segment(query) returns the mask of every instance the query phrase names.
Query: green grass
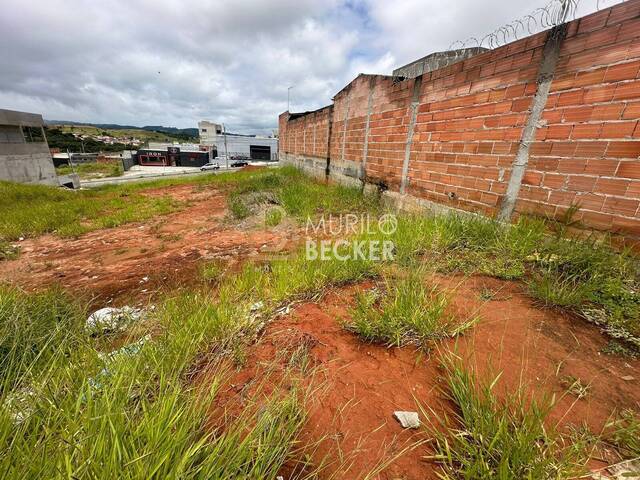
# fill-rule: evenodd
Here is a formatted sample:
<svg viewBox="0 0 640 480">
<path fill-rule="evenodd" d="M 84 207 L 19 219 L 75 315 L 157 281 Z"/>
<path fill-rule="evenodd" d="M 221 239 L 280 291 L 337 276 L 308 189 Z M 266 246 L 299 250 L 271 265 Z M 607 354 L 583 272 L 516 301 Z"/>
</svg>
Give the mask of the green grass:
<svg viewBox="0 0 640 480">
<path fill-rule="evenodd" d="M 64 165 L 56 168 L 57 175 L 67 175 L 75 173 L 78 174 L 81 179 L 86 179 L 98 177 L 118 177 L 124 175 L 124 170 L 121 162 L 116 160 L 117 161 L 82 163 L 74 166 Z"/>
<path fill-rule="evenodd" d="M 206 282 L 211 283 L 219 283 L 224 275 L 226 268 L 225 264 L 221 261 L 209 261 L 211 262 L 206 262 L 199 266 L 199 270 L 200 278 Z"/>
<path fill-rule="evenodd" d="M 363 238 L 383 238 L 394 242 L 396 263 L 406 268 L 415 268 L 422 265 L 430 266 L 434 270 L 445 273 L 482 274 L 509 280 L 520 280 L 527 283 L 529 293 L 544 305 L 564 308 L 599 324 L 608 333 L 640 347 L 640 261 L 630 250 L 618 251 L 606 240 L 566 238 L 550 232 L 549 226 L 544 220 L 521 218 L 513 225 L 505 225 L 482 217 L 453 215 L 437 216 L 401 215 L 398 220 L 398 228 L 392 236 L 372 235 Z"/>
<path fill-rule="evenodd" d="M 243 185 L 254 185 L 273 174 L 283 184 L 289 181 L 295 181 L 300 175 L 296 170 L 283 169 L 275 174 L 268 172 L 240 172 L 201 176 L 195 178 L 161 179 L 156 181 L 107 186 L 91 190 L 71 191 L 54 187 L 0 182 L 0 210 L 4 213 L 0 217 L 0 241 L 3 247 L 2 252 L 7 252 L 6 243 L 21 237 L 33 237 L 48 233 L 54 233 L 64 237 L 80 235 L 89 231 L 104 228 L 112 228 L 130 222 L 142 221 L 175 211 L 183 206 L 168 196 L 147 198 L 142 193 L 146 190 L 179 185 L 192 184 L 196 187 L 210 185 L 222 188 L 247 188 Z"/>
<path fill-rule="evenodd" d="M 95 229 L 116 227 L 125 223 L 144 220 L 176 210 L 180 205 L 168 196 L 164 197 L 146 198 L 138 193 L 129 193 L 124 189 L 93 190 L 87 191 L 72 191 L 40 185 L 28 185 L 0 182 L 0 209 L 4 213 L 0 218 L 0 238 L 9 241 L 22 237 L 33 237 L 46 233 L 55 233 L 61 236 L 76 236 Z"/>
<path fill-rule="evenodd" d="M 191 380 L 189 370 L 199 355 L 212 350 L 223 351 L 255 326 L 244 321 L 248 308 L 226 298 L 214 302 L 209 295 L 188 292 L 169 297 L 154 315 L 158 325 L 153 339 L 145 344 L 137 355 L 123 355 L 105 363 L 98 355 L 93 341 L 82 328 L 86 312 L 67 297 L 55 291 L 36 296 L 5 288 L 0 293 L 0 319 L 4 339 L 2 357 L 4 390 L 0 394 L 0 468 L 3 478 L 232 478 L 274 478 L 295 444 L 298 431 L 305 419 L 304 393 L 294 386 L 287 394 L 266 396 L 260 400 L 260 408 L 246 409 L 238 419 L 227 419 L 222 430 L 213 430 L 205 426 L 211 406 L 225 377 L 224 370 L 211 371 L 201 386 Z M 14 424 L 15 414 L 21 419 Z"/>
<path fill-rule="evenodd" d="M 628 409 L 621 412 L 612 419 L 605 427 L 607 431 L 605 437 L 606 441 L 614 445 L 626 458 L 636 458 L 640 456 L 640 414 L 632 410 Z"/>
<path fill-rule="evenodd" d="M 462 322 L 446 311 L 450 300 L 434 286 L 427 286 L 424 276 L 419 273 L 412 273 L 404 278 L 386 277 L 384 291 L 371 290 L 356 295 L 356 305 L 350 313 L 350 319 L 346 321 L 345 327 L 368 342 L 380 343 L 389 346 L 400 346 L 412 344 L 424 347 L 435 340 L 456 336 L 473 324 L 474 319 Z"/>
<path fill-rule="evenodd" d="M 573 277 L 566 277 L 553 272 L 546 271 L 541 274 L 536 275 L 531 281 L 529 285 L 530 294 L 535 298 L 539 300 L 546 306 L 552 307 L 577 308 L 584 304 L 590 297 L 592 290 L 591 282 L 584 283 Z"/>
<path fill-rule="evenodd" d="M 381 211 L 378 199 L 372 196 L 362 194 L 359 188 L 323 184 L 306 176 L 298 170 L 292 167 L 283 167 L 276 171 L 270 170 L 255 173 L 236 184 L 229 198 L 229 206 L 233 216 L 239 219 L 243 219 L 256 212 L 256 205 L 278 205 L 283 209 L 270 211 L 271 215 L 266 221 L 268 226 L 274 226 L 280 223 L 283 212 L 303 222 L 320 214 L 329 215 L 368 212 L 375 213 Z"/>
<path fill-rule="evenodd" d="M 508 480 L 565 479 L 581 474 L 587 456 L 580 445 L 568 446 L 552 427 L 545 424 L 553 403 L 550 399 L 531 400 L 524 390 L 506 394 L 502 399 L 494 392 L 499 376 L 491 382 L 482 381 L 473 370 L 464 366 L 461 360 L 450 354 L 443 359 L 443 367 L 446 385 L 442 392 L 455 408 L 451 415 L 436 414 L 432 409 L 423 409 L 423 413 L 428 419 L 427 430 L 433 439 L 434 460 L 442 466 L 440 476 L 444 479 L 495 479 Z"/>
<path fill-rule="evenodd" d="M 16 386 L 20 378 L 25 375 L 34 375 L 45 369 L 59 357 L 71 357 L 78 346 L 74 333 L 80 330 L 82 323 L 83 309 L 72 301 L 69 295 L 58 289 L 29 294 L 12 287 L 0 285 L 0 377 L 3 381 L 0 385 L 0 393 L 9 391 Z"/>
</svg>

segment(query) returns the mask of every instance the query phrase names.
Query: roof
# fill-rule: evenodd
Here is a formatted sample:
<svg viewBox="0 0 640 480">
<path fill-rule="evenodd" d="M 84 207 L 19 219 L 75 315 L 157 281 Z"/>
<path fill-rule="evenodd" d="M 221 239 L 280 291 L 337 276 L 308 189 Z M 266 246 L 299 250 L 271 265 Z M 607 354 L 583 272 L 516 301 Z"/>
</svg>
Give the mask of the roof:
<svg viewBox="0 0 640 480">
<path fill-rule="evenodd" d="M 0 109 L 0 124 L 5 125 L 30 126 L 43 126 L 44 122 L 41 114 L 30 113 L 10 110 Z"/>
</svg>

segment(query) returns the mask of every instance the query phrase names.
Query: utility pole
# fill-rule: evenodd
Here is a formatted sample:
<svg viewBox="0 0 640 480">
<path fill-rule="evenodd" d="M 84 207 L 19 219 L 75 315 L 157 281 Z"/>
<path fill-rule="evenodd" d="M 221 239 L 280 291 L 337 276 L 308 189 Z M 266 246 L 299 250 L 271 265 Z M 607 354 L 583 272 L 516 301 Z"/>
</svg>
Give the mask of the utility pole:
<svg viewBox="0 0 640 480">
<path fill-rule="evenodd" d="M 226 168 L 228 171 L 229 167 L 229 160 L 227 144 L 226 128 L 224 123 L 222 124 L 223 130 L 224 139 L 225 151 L 225 156 Z"/>
<path fill-rule="evenodd" d="M 287 111 L 290 111 L 290 92 L 293 87 L 294 89 L 294 86 L 289 86 L 287 89 Z"/>
</svg>

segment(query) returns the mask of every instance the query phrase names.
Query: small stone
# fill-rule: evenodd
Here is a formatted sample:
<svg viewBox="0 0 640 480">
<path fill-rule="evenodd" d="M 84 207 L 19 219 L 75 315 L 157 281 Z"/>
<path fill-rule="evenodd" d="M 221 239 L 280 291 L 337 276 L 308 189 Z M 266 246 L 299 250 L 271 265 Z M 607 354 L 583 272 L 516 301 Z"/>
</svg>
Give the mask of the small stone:
<svg viewBox="0 0 640 480">
<path fill-rule="evenodd" d="M 394 416 L 399 422 L 403 428 L 412 428 L 414 429 L 420 427 L 420 422 L 419 417 L 417 412 L 403 411 L 395 411 Z"/>
<path fill-rule="evenodd" d="M 629 375 L 621 377 L 623 379 L 621 380 L 627 381 L 631 381 L 635 380 L 635 377 L 631 376 L 632 375 Z"/>
</svg>

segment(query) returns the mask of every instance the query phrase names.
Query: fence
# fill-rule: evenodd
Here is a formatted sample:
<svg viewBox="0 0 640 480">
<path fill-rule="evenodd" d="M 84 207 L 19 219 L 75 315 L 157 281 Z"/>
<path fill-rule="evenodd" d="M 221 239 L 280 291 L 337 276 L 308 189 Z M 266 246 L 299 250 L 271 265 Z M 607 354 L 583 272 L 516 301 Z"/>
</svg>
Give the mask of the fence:
<svg viewBox="0 0 640 480">
<path fill-rule="evenodd" d="M 340 181 L 382 185 L 401 200 L 479 212 L 505 219 L 522 214 L 535 214 L 559 219 L 579 207 L 573 219 L 586 229 L 614 232 L 634 241 L 640 240 L 640 38 L 640 0 L 632 0 L 530 36 L 408 80 L 395 83 L 390 75 L 360 75 L 335 96 L 332 105 L 304 114 L 282 113 L 279 120 L 281 162 L 293 163 L 313 173 Z"/>
</svg>

